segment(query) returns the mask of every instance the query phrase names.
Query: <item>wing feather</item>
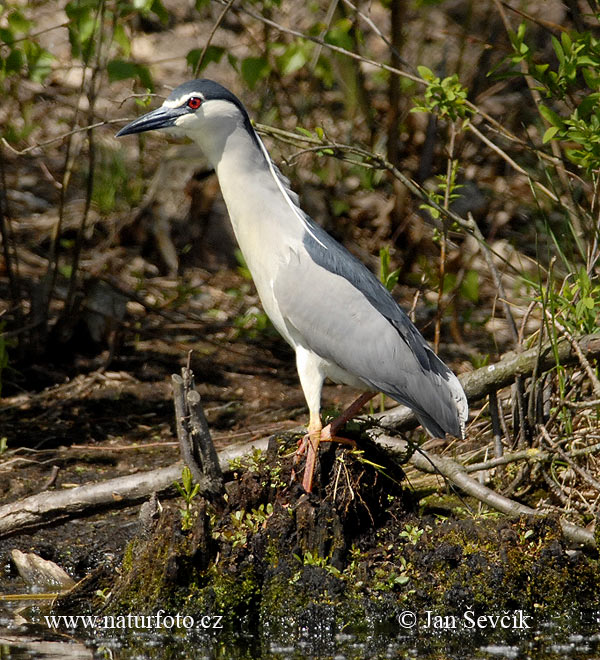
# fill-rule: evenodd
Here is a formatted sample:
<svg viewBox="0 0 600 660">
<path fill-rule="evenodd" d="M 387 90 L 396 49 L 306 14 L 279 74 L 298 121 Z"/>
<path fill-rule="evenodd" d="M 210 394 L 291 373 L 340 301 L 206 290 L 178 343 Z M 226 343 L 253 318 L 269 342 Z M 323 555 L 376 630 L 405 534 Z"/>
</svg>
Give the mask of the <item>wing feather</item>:
<svg viewBox="0 0 600 660">
<path fill-rule="evenodd" d="M 439 438 L 447 432 L 460 437 L 462 433 L 462 415 L 457 405 L 456 384 L 465 398 L 454 375 L 433 352 L 412 323 L 385 288 L 364 265 L 323 232 L 343 253 L 326 256 L 339 259 L 338 268 L 327 268 L 302 253 L 290 251 L 288 261 L 280 266 L 273 284 L 275 297 L 288 328 L 307 348 L 361 380 L 367 387 L 381 391 L 413 409 L 426 429 Z M 351 268 L 351 277 L 344 277 L 343 268 Z"/>
</svg>

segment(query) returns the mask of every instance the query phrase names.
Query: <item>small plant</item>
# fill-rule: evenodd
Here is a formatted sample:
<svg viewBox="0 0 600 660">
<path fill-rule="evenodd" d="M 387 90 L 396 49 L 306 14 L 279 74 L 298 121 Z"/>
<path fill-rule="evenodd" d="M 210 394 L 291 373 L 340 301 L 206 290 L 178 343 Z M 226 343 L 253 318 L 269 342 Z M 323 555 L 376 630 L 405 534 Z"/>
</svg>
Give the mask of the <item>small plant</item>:
<svg viewBox="0 0 600 660">
<path fill-rule="evenodd" d="M 234 251 L 234 255 L 237 262 L 238 262 L 238 266 L 237 270 L 240 275 L 246 280 L 251 282 L 253 279 L 244 257 L 240 249 L 236 248 Z"/>
<path fill-rule="evenodd" d="M 232 512 L 230 516 L 231 524 L 231 528 L 213 532 L 213 538 L 224 542 L 231 543 L 233 548 L 246 546 L 249 536 L 258 532 L 260 528 L 265 526 L 268 519 L 273 513 L 273 505 L 269 503 L 265 505 L 261 504 L 257 509 L 253 509 L 249 514 L 242 509 Z"/>
<path fill-rule="evenodd" d="M 563 282 L 560 292 L 549 291 L 545 303 L 549 306 L 553 317 L 558 317 L 563 325 L 573 333 L 590 334 L 596 331 L 598 323 L 598 311 L 600 307 L 600 281 L 596 279 L 591 279 L 585 268 L 582 267 L 578 270 L 568 275 Z"/>
<path fill-rule="evenodd" d="M 132 176 L 125 162 L 122 150 L 113 148 L 100 144 L 97 149 L 97 154 L 95 164 L 92 199 L 101 214 L 109 214 L 118 208 L 118 202 L 128 208 L 139 202 L 142 192 L 140 179 Z"/>
<path fill-rule="evenodd" d="M 440 118 L 448 118 L 453 121 L 460 119 L 468 120 L 473 111 L 467 104 L 468 91 L 460 82 L 457 74 L 441 79 L 434 74 L 430 69 L 424 66 L 418 66 L 419 75 L 428 83 L 422 99 L 415 99 L 415 106 L 410 112 L 426 112 L 434 114 Z"/>
<path fill-rule="evenodd" d="M 194 485 L 191 472 L 189 468 L 185 466 L 182 471 L 182 483 L 175 482 L 175 486 L 184 500 L 185 508 L 181 509 L 182 519 L 182 530 L 185 531 L 191 529 L 193 523 L 192 504 L 200 489 L 199 483 Z"/>
<path fill-rule="evenodd" d="M 565 151 L 571 161 L 595 176 L 600 168 L 600 114 L 598 102 L 600 98 L 600 77 L 598 73 L 600 65 L 600 41 L 589 32 L 568 34 L 566 30 L 561 32 L 560 40 L 552 35 L 552 43 L 557 63 L 539 62 L 539 48 L 529 46 L 526 41 L 526 24 L 522 22 L 516 33 L 510 33 L 514 53 L 508 58 L 511 64 L 520 67 L 525 63 L 528 71 L 538 84 L 537 88 L 543 98 L 548 99 L 548 105 L 539 104 L 538 110 L 549 126 L 542 137 L 544 143 L 559 139 L 570 145 Z M 511 75 L 520 75 L 521 69 L 517 68 Z"/>
<path fill-rule="evenodd" d="M 272 465 L 268 463 L 265 454 L 260 449 L 255 449 L 251 455 L 241 457 L 230 461 L 230 469 L 234 474 L 234 478 L 238 478 L 240 472 L 246 472 L 262 473 L 266 471 L 267 479 L 260 484 L 264 487 L 268 486 L 273 489 L 286 487 L 286 484 L 281 475 L 282 469 L 280 464 Z"/>
<path fill-rule="evenodd" d="M 274 329 L 267 315 L 260 308 L 253 306 L 244 313 L 234 319 L 233 324 L 237 331 L 238 336 L 243 336 L 251 339 L 255 339 L 263 334 L 274 333 Z"/>
<path fill-rule="evenodd" d="M 396 567 L 387 562 L 383 566 L 378 566 L 375 570 L 373 586 L 374 590 L 383 592 L 392 591 L 395 587 L 404 585 L 408 583 L 410 578 L 407 573 L 413 567 L 404 557 L 400 556 L 398 560 L 400 565 L 400 572 L 396 572 Z"/>
<path fill-rule="evenodd" d="M 390 261 L 390 254 L 389 247 L 385 246 L 379 250 L 380 266 L 380 280 L 389 291 L 392 292 L 398 281 L 401 269 L 391 270 Z"/>
<path fill-rule="evenodd" d="M 436 175 L 436 179 L 438 183 L 437 189 L 429 193 L 429 198 L 438 206 L 447 208 L 451 202 L 459 198 L 461 193 L 457 192 L 462 188 L 462 184 L 457 183 L 457 178 L 459 163 L 457 160 L 452 160 L 449 175 L 445 174 Z M 440 219 L 441 213 L 436 206 L 425 203 L 420 205 L 420 208 L 427 210 L 433 218 Z M 439 239 L 439 232 L 434 232 L 434 239 Z M 453 229 L 459 229 L 453 223 Z"/>
<path fill-rule="evenodd" d="M 411 544 L 416 545 L 424 532 L 424 530 L 415 525 L 407 524 L 404 530 L 400 533 L 400 537 L 406 538 L 408 542 L 413 543 Z"/>
<path fill-rule="evenodd" d="M 105 587 L 107 588 L 96 590 L 95 595 L 103 602 L 107 602 L 110 596 L 110 587 Z"/>
<path fill-rule="evenodd" d="M 304 565 L 302 566 L 313 566 L 321 568 L 325 570 L 332 575 L 340 578 L 342 574 L 340 570 L 330 564 L 328 558 L 322 557 L 316 552 L 306 551 L 301 558 L 298 554 L 293 556 Z"/>
</svg>

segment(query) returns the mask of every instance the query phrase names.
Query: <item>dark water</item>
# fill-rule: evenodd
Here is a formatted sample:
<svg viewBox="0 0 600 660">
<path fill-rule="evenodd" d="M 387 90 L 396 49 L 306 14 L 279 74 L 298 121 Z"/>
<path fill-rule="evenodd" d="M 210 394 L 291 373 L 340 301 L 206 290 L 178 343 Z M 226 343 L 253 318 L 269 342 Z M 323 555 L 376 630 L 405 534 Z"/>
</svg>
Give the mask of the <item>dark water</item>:
<svg viewBox="0 0 600 660">
<path fill-rule="evenodd" d="M 14 610 L 0 610 L 0 660 L 48 660 L 58 658 L 91 660 L 104 658 L 130 660 L 146 658 L 165 660 L 173 658 L 252 660 L 274 660 L 314 658 L 352 660 L 404 658 L 547 659 L 587 659 L 600 657 L 600 612 L 577 612 L 555 617 L 502 613 L 478 620 L 467 612 L 453 617 L 424 612 L 418 613 L 413 626 L 412 613 L 404 616 L 404 629 L 398 621 L 389 621 L 384 625 L 377 621 L 353 621 L 341 628 L 331 607 L 316 605 L 303 621 L 281 619 L 256 629 L 246 622 L 222 622 L 225 627 L 212 629 L 215 619 L 204 620 L 202 624 L 210 624 L 211 630 L 197 624 L 194 630 L 162 632 L 124 628 L 130 621 L 109 621 L 111 630 L 74 630 L 61 621 L 57 630 L 49 628 L 42 612 L 36 608 L 23 610 L 30 622 L 23 621 Z"/>
</svg>

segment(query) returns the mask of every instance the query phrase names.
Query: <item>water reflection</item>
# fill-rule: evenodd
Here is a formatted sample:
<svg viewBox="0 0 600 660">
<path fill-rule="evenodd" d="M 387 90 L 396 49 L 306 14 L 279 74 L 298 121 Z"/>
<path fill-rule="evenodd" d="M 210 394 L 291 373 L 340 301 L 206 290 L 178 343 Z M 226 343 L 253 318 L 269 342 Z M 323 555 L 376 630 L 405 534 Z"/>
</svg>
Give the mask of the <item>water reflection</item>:
<svg viewBox="0 0 600 660">
<path fill-rule="evenodd" d="M 248 622 L 239 630 L 224 629 L 217 634 L 162 635 L 145 631 L 129 631 L 123 634 L 105 633 L 98 635 L 67 630 L 59 632 L 50 630 L 42 624 L 43 617 L 39 614 L 35 623 L 27 623 L 5 610 L 0 610 L 0 660 L 44 660 L 57 658 L 89 660 L 103 658 L 119 660 L 190 658 L 205 660 L 292 660 L 310 658 L 342 660 L 386 659 L 401 658 L 456 660 L 464 658 L 489 659 L 505 658 L 514 659 L 525 658 L 549 660 L 563 658 L 578 660 L 597 658 L 600 647 L 599 617 L 597 612 L 581 612 L 548 619 L 527 631 L 514 631 L 416 630 L 407 632 L 375 621 L 360 621 L 339 630 L 334 610 L 316 606 L 312 614 L 301 621 L 283 620 L 273 622 L 259 630 L 252 630 Z"/>
</svg>

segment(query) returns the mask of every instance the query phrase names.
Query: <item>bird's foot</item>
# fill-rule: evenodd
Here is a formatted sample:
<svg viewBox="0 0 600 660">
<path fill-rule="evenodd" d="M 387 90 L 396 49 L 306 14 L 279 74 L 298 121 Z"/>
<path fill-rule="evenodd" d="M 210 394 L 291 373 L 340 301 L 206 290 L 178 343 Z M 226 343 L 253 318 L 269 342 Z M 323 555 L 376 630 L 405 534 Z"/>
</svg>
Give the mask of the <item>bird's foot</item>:
<svg viewBox="0 0 600 660">
<path fill-rule="evenodd" d="M 312 489 L 313 478 L 316 465 L 316 459 L 320 442 L 321 428 L 307 432 L 298 443 L 298 448 L 295 453 L 292 466 L 291 476 L 291 480 L 295 481 L 297 477 L 297 468 L 301 458 L 306 452 L 306 459 L 302 484 L 306 492 L 310 493 Z"/>
<path fill-rule="evenodd" d="M 330 423 L 322 429 L 306 433 L 298 442 L 298 447 L 295 453 L 292 466 L 291 477 L 292 482 L 296 480 L 297 476 L 297 467 L 305 453 L 307 454 L 304 472 L 303 485 L 306 492 L 311 492 L 319 444 L 322 442 L 336 442 L 356 449 L 356 441 L 336 435 L 332 435 L 332 427 Z"/>
<path fill-rule="evenodd" d="M 304 455 L 306 451 L 308 445 L 309 433 L 306 433 L 298 442 L 298 446 L 294 454 L 292 465 L 291 476 L 291 483 L 295 482 L 297 478 L 297 469 L 301 459 Z"/>
<path fill-rule="evenodd" d="M 357 444 L 354 440 L 337 435 L 337 429 L 333 429 L 331 423 L 322 429 L 321 434 L 320 442 L 335 442 L 356 448 Z"/>
</svg>

